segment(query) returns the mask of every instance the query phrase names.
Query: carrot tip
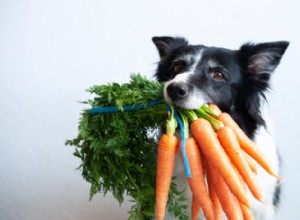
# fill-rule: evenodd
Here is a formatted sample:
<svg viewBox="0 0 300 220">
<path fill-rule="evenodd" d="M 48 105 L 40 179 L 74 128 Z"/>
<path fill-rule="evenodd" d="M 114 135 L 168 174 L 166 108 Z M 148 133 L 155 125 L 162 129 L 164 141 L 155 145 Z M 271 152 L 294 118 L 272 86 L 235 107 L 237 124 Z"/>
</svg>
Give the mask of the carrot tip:
<svg viewBox="0 0 300 220">
<path fill-rule="evenodd" d="M 275 210 L 279 209 L 275 206 L 275 205 L 261 201 L 263 204 L 274 209 Z"/>
<path fill-rule="evenodd" d="M 264 204 L 266 204 L 266 202 L 264 202 L 262 198 L 256 198 L 256 200 Z"/>
<path fill-rule="evenodd" d="M 277 187 L 282 184 L 285 180 L 285 179 L 281 177 L 277 177 L 279 180 L 279 182 L 274 186 Z"/>
<path fill-rule="evenodd" d="M 273 176 L 280 180 L 280 183 L 284 181 L 284 178 L 274 173 L 274 174 L 271 175 Z"/>
</svg>

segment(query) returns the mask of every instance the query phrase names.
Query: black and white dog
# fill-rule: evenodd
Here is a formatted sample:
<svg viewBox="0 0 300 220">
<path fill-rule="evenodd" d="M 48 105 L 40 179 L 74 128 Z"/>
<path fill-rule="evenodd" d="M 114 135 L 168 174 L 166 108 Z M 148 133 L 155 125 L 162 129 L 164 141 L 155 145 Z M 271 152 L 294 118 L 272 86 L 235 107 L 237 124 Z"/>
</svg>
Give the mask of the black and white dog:
<svg viewBox="0 0 300 220">
<path fill-rule="evenodd" d="M 280 166 L 278 153 L 274 141 L 271 121 L 265 107 L 265 93 L 270 86 L 270 77 L 280 61 L 282 56 L 290 43 L 284 41 L 256 44 L 252 44 L 248 43 L 241 46 L 239 50 L 233 50 L 216 47 L 210 47 L 202 45 L 189 45 L 187 41 L 183 38 L 163 37 L 153 37 L 153 41 L 157 48 L 160 56 L 160 61 L 157 68 L 156 77 L 158 81 L 165 82 L 164 93 L 164 97 L 166 101 L 182 108 L 189 109 L 193 109 L 198 108 L 205 103 L 214 103 L 220 107 L 222 111 L 230 113 L 231 115 L 248 136 L 253 139 L 270 160 L 275 170 L 279 173 Z M 278 205 L 280 194 L 280 188 L 276 187 L 277 181 L 274 177 L 270 177 L 264 170 L 258 170 L 257 180 L 263 191 L 263 198 L 265 204 L 253 201 L 253 212 L 257 220 L 271 220 L 276 219 L 276 211 L 272 205 Z M 177 160 L 174 173 L 178 178 L 178 185 L 185 190 L 187 198 L 191 199 L 191 194 L 184 173 L 184 169 L 179 160 Z M 191 200 L 187 202 L 191 205 Z"/>
</svg>

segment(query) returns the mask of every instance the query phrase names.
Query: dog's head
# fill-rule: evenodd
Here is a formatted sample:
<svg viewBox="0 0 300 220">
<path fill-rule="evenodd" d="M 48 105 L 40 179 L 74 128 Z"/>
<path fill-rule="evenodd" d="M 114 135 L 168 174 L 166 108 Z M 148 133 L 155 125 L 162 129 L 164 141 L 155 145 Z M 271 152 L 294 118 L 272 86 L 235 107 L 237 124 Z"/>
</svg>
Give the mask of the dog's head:
<svg viewBox="0 0 300 220">
<path fill-rule="evenodd" d="M 269 79 L 271 74 L 277 66 L 289 43 L 285 41 L 275 42 L 269 43 L 253 44 L 248 43 L 241 46 L 239 50 L 233 50 L 215 47 L 210 47 L 202 45 L 189 45 L 187 41 L 183 38 L 163 37 L 153 37 L 153 41 L 159 51 L 160 59 L 155 77 L 161 82 L 165 82 L 164 93 L 164 97 L 166 101 L 176 106 L 187 109 L 195 109 L 206 103 L 215 103 L 225 111 L 230 112 L 237 108 L 240 110 L 245 109 L 247 113 L 259 120 L 259 105 L 261 97 L 264 97 L 264 93 L 269 87 Z"/>
</svg>

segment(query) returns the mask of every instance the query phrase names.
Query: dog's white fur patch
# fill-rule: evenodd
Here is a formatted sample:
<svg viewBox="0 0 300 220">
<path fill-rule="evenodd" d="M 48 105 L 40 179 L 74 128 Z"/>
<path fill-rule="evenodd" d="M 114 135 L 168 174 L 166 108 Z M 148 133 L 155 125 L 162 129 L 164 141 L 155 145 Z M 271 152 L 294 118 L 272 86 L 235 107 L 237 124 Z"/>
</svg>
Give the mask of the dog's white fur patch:
<svg viewBox="0 0 300 220">
<path fill-rule="evenodd" d="M 181 73 L 175 76 L 175 78 L 165 83 L 164 88 L 164 97 L 165 101 L 171 104 L 174 104 L 169 96 L 167 92 L 167 88 L 170 84 L 175 83 L 182 84 L 186 84 L 189 80 L 195 74 L 195 70 L 197 65 L 200 61 L 201 60 L 204 49 L 202 49 L 199 53 L 191 55 L 185 55 L 176 59 L 177 60 L 184 60 L 188 63 L 193 61 L 193 63 L 186 72 Z M 180 104 L 177 103 L 177 106 L 187 109 L 197 109 L 199 108 L 204 104 L 210 101 L 210 100 L 205 94 L 198 90 L 194 89 L 195 90 L 189 91 L 191 92 L 185 100 Z"/>
</svg>

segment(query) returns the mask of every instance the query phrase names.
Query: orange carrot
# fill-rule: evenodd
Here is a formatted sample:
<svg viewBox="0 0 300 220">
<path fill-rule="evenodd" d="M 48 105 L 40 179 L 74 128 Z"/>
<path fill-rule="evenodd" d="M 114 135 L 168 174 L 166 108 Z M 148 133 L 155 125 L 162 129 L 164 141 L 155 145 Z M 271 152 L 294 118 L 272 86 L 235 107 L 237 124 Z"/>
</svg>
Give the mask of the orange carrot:
<svg viewBox="0 0 300 220">
<path fill-rule="evenodd" d="M 255 161 L 243 150 L 243 152 L 242 150 L 244 156 L 248 163 L 251 169 L 254 174 L 257 174 L 257 165 Z"/>
<path fill-rule="evenodd" d="M 217 105 L 213 104 L 209 104 L 209 108 L 214 111 L 217 116 L 219 116 L 222 112 Z"/>
<path fill-rule="evenodd" d="M 161 138 L 159 142 L 158 149 L 157 170 L 156 179 L 156 216 L 157 220 L 162 220 L 165 215 L 165 211 L 168 198 L 169 189 L 172 177 L 173 170 L 174 166 L 176 153 L 176 149 L 178 144 L 178 140 L 176 136 L 172 135 L 171 136 L 164 134 Z"/>
<path fill-rule="evenodd" d="M 240 201 L 244 204 L 250 207 L 251 206 L 250 201 L 246 194 L 245 190 L 242 188 L 242 184 L 239 178 L 239 174 L 237 173 L 235 169 L 232 165 L 226 153 L 220 143 L 210 123 L 204 119 L 200 118 L 193 121 L 191 125 L 191 131 L 193 135 L 207 159 L 209 163 L 210 162 L 216 166 L 227 185 L 232 192 L 238 199 Z"/>
<path fill-rule="evenodd" d="M 201 208 L 201 207 L 198 201 L 194 195 L 193 194 L 192 201 L 192 211 L 191 209 L 192 216 L 192 220 L 197 220 L 198 215 Z"/>
<path fill-rule="evenodd" d="M 229 114 L 225 113 L 222 113 L 218 118 L 223 124 L 232 128 L 236 134 L 237 137 L 241 147 L 245 152 L 249 154 L 252 158 L 256 160 L 258 164 L 259 164 L 271 175 L 276 176 L 274 177 L 279 177 L 272 168 L 272 166 L 260 149 L 258 148 L 254 142 L 247 137 L 247 136 L 234 120 L 232 118 Z"/>
<path fill-rule="evenodd" d="M 205 175 L 204 171 L 202 167 L 202 161 L 201 157 L 200 150 L 194 138 L 191 137 L 186 139 L 186 152 L 190 167 L 191 175 L 192 176 L 188 178 L 189 185 L 192 192 L 202 209 L 205 216 L 207 220 L 211 219 L 214 220 L 213 204 L 212 203 L 209 196 L 205 180 Z M 181 157 L 182 159 L 182 154 Z"/>
<path fill-rule="evenodd" d="M 230 158 L 250 190 L 253 195 L 257 200 L 262 201 L 262 194 L 259 186 L 247 161 L 243 155 L 237 138 L 234 132 L 231 127 L 225 126 L 218 130 L 217 134 L 220 141 L 227 154 Z"/>
<path fill-rule="evenodd" d="M 222 217 L 223 213 L 222 207 L 221 205 L 218 197 L 216 193 L 215 188 L 212 182 L 209 178 L 210 178 L 208 174 L 207 167 L 207 160 L 205 156 L 201 150 L 202 164 L 204 171 L 205 169 L 207 179 L 207 183 L 209 191 L 209 195 L 213 204 L 215 217 L 215 220 L 221 220 L 224 218 Z"/>
<path fill-rule="evenodd" d="M 213 204 L 215 216 L 215 220 L 221 220 L 223 219 L 222 214 L 223 212 L 222 207 L 219 200 L 218 195 L 216 193 L 215 187 L 210 179 L 208 179 L 208 182 L 209 194 Z"/>
<path fill-rule="evenodd" d="M 240 202 L 239 204 L 243 215 L 243 219 L 246 220 L 255 220 L 255 219 L 250 208 L 246 206 Z M 243 183 L 243 187 L 246 191 L 246 183 L 244 182 L 243 181 L 244 185 Z M 241 175 L 240 178 L 242 178 Z"/>
<path fill-rule="evenodd" d="M 242 213 L 237 199 L 232 193 L 225 182 L 217 168 L 213 166 L 213 165 L 210 160 L 207 164 L 207 168 L 208 178 L 211 183 L 213 186 L 221 204 L 224 211 L 229 220 L 239 220 L 243 219 Z"/>
<path fill-rule="evenodd" d="M 255 219 L 252 213 L 250 208 L 241 203 L 240 202 L 240 207 L 243 215 L 243 219 L 246 220 L 255 220 Z"/>
</svg>

